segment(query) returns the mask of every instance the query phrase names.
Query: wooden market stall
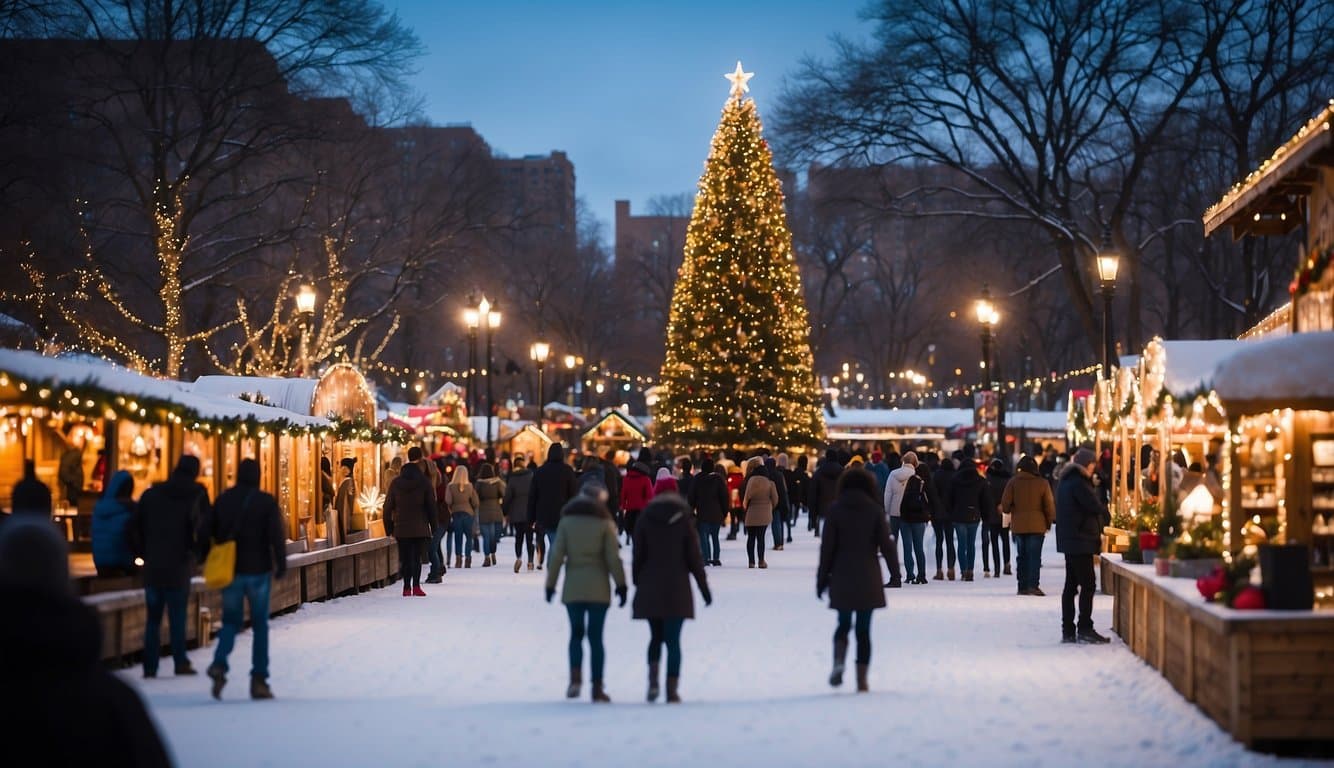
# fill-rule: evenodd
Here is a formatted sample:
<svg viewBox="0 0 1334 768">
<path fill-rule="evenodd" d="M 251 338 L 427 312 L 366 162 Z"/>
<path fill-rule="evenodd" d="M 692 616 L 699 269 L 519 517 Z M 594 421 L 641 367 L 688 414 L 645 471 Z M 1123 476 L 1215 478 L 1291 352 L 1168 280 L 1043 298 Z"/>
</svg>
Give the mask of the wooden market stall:
<svg viewBox="0 0 1334 768">
<path fill-rule="evenodd" d="M 610 451 L 630 451 L 631 447 L 648 445 L 649 441 L 648 432 L 636 419 L 617 409 L 608 409 L 585 430 L 580 438 L 583 452 L 601 456 Z"/>
<path fill-rule="evenodd" d="M 511 457 L 526 455 L 531 463 L 540 464 L 544 462 L 549 448 L 555 441 L 547 434 L 541 430 L 534 424 L 530 423 L 511 436 L 505 447 Z"/>
</svg>

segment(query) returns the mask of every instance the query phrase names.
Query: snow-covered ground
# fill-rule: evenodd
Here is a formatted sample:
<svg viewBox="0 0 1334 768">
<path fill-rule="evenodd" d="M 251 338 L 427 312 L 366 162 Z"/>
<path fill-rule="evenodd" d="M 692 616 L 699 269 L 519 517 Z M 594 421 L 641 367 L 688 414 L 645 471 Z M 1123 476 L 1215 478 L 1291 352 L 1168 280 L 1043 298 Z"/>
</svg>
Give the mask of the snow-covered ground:
<svg viewBox="0 0 1334 768">
<path fill-rule="evenodd" d="M 614 606 L 606 627 L 608 707 L 563 699 L 567 675 L 565 614 L 559 605 L 542 602 L 542 571 L 512 573 L 512 539 L 503 540 L 499 568 L 451 570 L 444 585 L 426 585 L 428 598 L 402 598 L 398 586 L 306 607 L 271 624 L 273 702 L 248 700 L 249 633 L 242 634 L 232 657 L 233 678 L 220 704 L 209 697 L 206 677 L 141 680 L 133 669 L 124 676 L 144 693 L 181 766 L 455 766 L 780 766 L 1009 765 L 1240 766 L 1279 762 L 1244 750 L 1114 639 L 1107 647 L 1059 644 L 1059 589 L 1064 573 L 1049 535 L 1043 577 L 1047 598 L 1016 597 L 1013 577 L 964 583 L 944 581 L 889 591 L 890 608 L 876 612 L 870 694 L 856 695 L 851 672 L 840 691 L 827 686 L 834 615 L 813 595 L 817 541 L 799 530 L 796 543 L 768 556 L 769 570 L 745 568 L 744 541 L 724 542 L 723 567 L 708 570 L 716 601 L 685 626 L 682 706 L 644 703 L 646 625 Z M 1097 597 L 1095 623 L 1110 636 L 1111 597 Z M 211 647 L 191 654 L 201 671 L 211 660 Z"/>
</svg>

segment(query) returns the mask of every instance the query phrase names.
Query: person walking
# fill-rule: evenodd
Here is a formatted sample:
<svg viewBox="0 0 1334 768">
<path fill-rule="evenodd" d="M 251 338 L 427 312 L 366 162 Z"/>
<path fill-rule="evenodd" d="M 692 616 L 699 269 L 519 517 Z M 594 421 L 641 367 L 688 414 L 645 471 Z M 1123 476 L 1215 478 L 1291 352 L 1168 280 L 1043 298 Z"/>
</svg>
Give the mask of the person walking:
<svg viewBox="0 0 1334 768">
<path fill-rule="evenodd" d="M 939 465 L 932 474 L 931 491 L 931 523 L 934 541 L 936 572 L 933 580 L 941 580 L 945 578 L 942 568 L 942 553 L 947 554 L 948 580 L 954 581 L 955 577 L 956 554 L 948 498 L 948 491 L 955 473 L 955 466 L 951 458 L 945 457 L 940 460 Z"/>
<path fill-rule="evenodd" d="M 786 514 L 783 521 L 786 531 L 786 543 L 793 542 L 792 531 L 803 502 L 799 494 L 799 490 L 794 479 L 795 473 L 791 467 L 790 456 L 786 453 L 779 453 L 776 458 L 776 467 L 783 479 L 788 499 Z"/>
<path fill-rule="evenodd" d="M 655 702 L 660 692 L 660 663 L 664 644 L 667 650 L 666 703 L 680 703 L 679 684 L 682 658 L 680 641 L 684 620 L 694 618 L 694 605 L 689 579 L 693 576 L 706 606 L 712 603 L 698 536 L 691 522 L 690 509 L 684 498 L 674 493 L 665 493 L 654 498 L 643 512 L 634 536 L 632 564 L 632 578 L 636 589 L 632 607 L 633 618 L 648 620 L 650 637 L 647 654 L 648 672 L 647 701 Z"/>
<path fill-rule="evenodd" d="M 502 505 L 506 490 L 505 482 L 497 476 L 493 464 L 484 463 L 480 466 L 475 491 L 478 501 L 478 515 L 483 543 L 484 567 L 496 566 L 496 551 L 504 521 Z"/>
<path fill-rule="evenodd" d="M 987 552 L 988 546 L 991 551 L 990 561 L 994 568 L 991 574 L 998 578 L 1004 575 L 1012 575 L 1008 517 L 1001 508 L 1000 500 L 1012 476 L 1001 459 L 995 458 L 990 463 L 986 471 L 986 478 L 993 506 L 985 510 L 983 526 L 983 544 L 984 578 L 988 572 Z M 1004 555 L 1003 574 L 1001 556 L 1002 550 Z"/>
<path fill-rule="evenodd" d="M 453 554 L 453 541 L 451 521 L 451 512 L 446 502 L 448 483 L 452 480 L 454 463 L 447 464 L 444 468 L 438 467 L 432 462 L 423 460 L 423 453 L 419 447 L 414 446 L 408 450 L 409 462 L 417 465 L 431 490 L 431 498 L 435 509 L 428 558 L 430 570 L 425 583 L 441 583 Z M 437 470 L 434 474 L 428 470 L 433 467 Z"/>
<path fill-rule="evenodd" d="M 1091 449 L 1081 447 L 1060 475 L 1055 500 L 1055 516 L 1057 548 L 1065 557 L 1066 576 L 1062 599 L 1062 642 L 1101 644 L 1110 642 L 1108 638 L 1095 631 L 1091 616 L 1096 583 L 1093 561 L 1094 556 L 1100 553 L 1102 528 L 1110 524 L 1110 515 L 1097 496 L 1091 477 L 1097 457 Z M 1076 597 L 1078 597 L 1078 624 L 1075 615 Z"/>
<path fill-rule="evenodd" d="M 724 468 L 720 465 L 715 465 L 712 459 L 706 457 L 701 461 L 700 472 L 694 479 L 688 501 L 695 514 L 704 565 L 720 566 L 720 530 L 728 510 L 728 491 Z"/>
<path fill-rule="evenodd" d="M 830 608 L 838 612 L 838 620 L 833 639 L 833 666 L 829 680 L 831 686 L 841 687 L 848 645 L 848 635 L 855 625 L 857 648 L 855 660 L 858 693 L 869 691 L 869 665 L 871 657 L 871 622 L 873 610 L 886 606 L 882 577 L 877 554 L 883 556 L 892 577 L 897 576 L 899 568 L 897 552 L 889 534 L 887 519 L 878 500 L 878 486 L 874 476 L 865 470 L 850 469 L 842 475 L 835 500 L 827 513 L 816 578 L 817 599 L 830 592 Z"/>
<path fill-rule="evenodd" d="M 747 537 L 746 543 L 749 567 L 755 569 L 758 555 L 758 564 L 760 569 L 767 569 L 765 558 L 765 534 L 772 521 L 779 499 L 776 488 L 765 472 L 762 457 L 753 457 L 746 462 L 746 477 L 743 496 L 744 520 Z"/>
<path fill-rule="evenodd" d="M 783 526 L 789 513 L 790 497 L 783 474 L 779 469 L 775 458 L 766 456 L 764 460 L 764 468 L 766 475 L 774 485 L 778 498 L 778 502 L 773 511 L 773 519 L 770 525 L 773 539 L 771 548 L 775 551 L 783 551 L 784 545 Z"/>
<path fill-rule="evenodd" d="M 69 546 L 49 520 L 36 515 L 18 514 L 0 524 L 0 626 L 0 657 L 7 661 L 0 669 L 0 743 L 5 744 L 6 765 L 81 766 L 132 766 L 136 768 L 166 768 L 173 765 L 162 738 L 137 691 L 102 661 L 103 631 L 97 612 L 72 593 L 69 569 Z"/>
<path fill-rule="evenodd" d="M 563 507 L 551 548 L 545 584 L 546 601 L 551 603 L 561 569 L 566 570 L 561 594 L 571 627 L 568 649 L 570 678 L 565 696 L 572 699 L 580 696 L 584 637 L 588 639 L 590 655 L 591 700 L 595 703 L 610 703 L 604 688 L 605 651 L 603 641 L 603 630 L 612 592 L 608 583 L 613 580 L 620 607 L 624 607 L 627 596 L 626 578 L 619 554 L 619 536 L 604 503 L 588 495 L 578 494 Z"/>
<path fill-rule="evenodd" d="M 974 580 L 974 570 L 978 529 L 983 511 L 992 506 L 989 489 L 974 460 L 975 448 L 971 443 L 964 446 L 959 467 L 951 481 L 948 491 L 949 497 L 950 517 L 957 540 L 958 561 L 963 581 L 970 582 Z"/>
<path fill-rule="evenodd" d="M 128 576 L 136 575 L 138 571 L 129 542 L 128 528 L 134 514 L 135 504 L 132 498 L 134 486 L 133 478 L 128 471 L 118 470 L 107 484 L 104 494 L 94 507 L 91 530 L 93 562 L 99 577 Z"/>
<path fill-rule="evenodd" d="M 900 458 L 895 454 L 890 454 L 900 460 L 900 465 L 894 469 L 887 472 L 887 479 L 883 486 L 883 493 L 877 498 L 883 498 L 884 507 L 888 520 L 891 538 L 897 542 L 902 537 L 904 550 L 904 562 L 908 583 L 917 583 L 913 554 L 910 550 L 912 543 L 910 538 L 902 535 L 902 504 L 908 482 L 916 476 L 917 457 L 914 452 L 909 451 Z M 890 581 L 887 587 L 899 587 L 901 584 Z"/>
<path fill-rule="evenodd" d="M 805 512 L 809 516 L 810 504 L 809 500 L 810 476 L 807 470 L 809 461 L 807 455 L 803 454 L 797 458 L 795 467 L 789 479 L 790 499 L 793 504 L 792 516 L 794 523 L 799 517 L 800 513 Z M 791 538 L 789 534 L 789 543 Z"/>
<path fill-rule="evenodd" d="M 621 484 L 620 506 L 624 516 L 624 526 L 627 543 L 631 543 L 634 527 L 641 512 L 653 496 L 654 476 L 650 464 L 640 459 L 630 463 Z"/>
<path fill-rule="evenodd" d="M 399 551 L 400 573 L 403 583 L 403 596 L 426 596 L 420 585 L 420 553 L 428 541 L 439 542 L 432 534 L 445 529 L 444 521 L 439 519 L 439 512 L 429 478 L 415 461 L 408 462 L 389 486 L 384 505 L 384 517 L 387 533 L 396 539 Z M 440 583 L 441 577 L 433 582 L 428 577 L 428 583 Z M 443 577 L 443 565 L 438 576 Z"/>
<path fill-rule="evenodd" d="M 1007 484 L 1001 497 L 1001 511 L 1011 516 L 1011 530 L 1015 539 L 1018 595 L 1044 596 L 1039 586 L 1042 549 L 1046 533 L 1055 521 L 1055 506 L 1050 484 L 1041 475 L 1040 467 L 1032 456 L 1024 456 L 1018 463 L 1016 474 Z"/>
<path fill-rule="evenodd" d="M 275 498 L 260 489 L 260 465 L 255 459 L 244 459 L 238 464 L 236 485 L 220 494 L 206 522 L 207 536 L 201 536 L 201 544 L 205 554 L 211 541 L 235 541 L 235 562 L 233 580 L 222 591 L 222 624 L 213 660 L 207 670 L 213 698 L 219 699 L 227 681 L 228 659 L 245 618 L 245 603 L 249 604 L 252 638 L 252 662 L 250 674 L 250 695 L 252 699 L 273 699 L 273 694 L 268 684 L 269 670 L 269 640 L 268 625 L 272 578 L 282 579 L 286 572 L 286 542 L 281 511 Z"/>
<path fill-rule="evenodd" d="M 660 494 L 667 493 L 678 493 L 679 487 L 677 480 L 674 476 L 671 469 L 667 467 L 662 467 L 658 469 L 653 486 L 652 495 L 655 497 Z"/>
<path fill-rule="evenodd" d="M 523 563 L 523 548 L 527 547 L 527 569 L 531 571 L 534 567 L 534 523 L 528 515 L 528 499 L 534 474 L 528 469 L 526 458 L 520 454 L 513 459 L 513 468 L 508 477 L 502 502 L 502 510 L 508 522 L 514 528 L 515 542 L 515 555 L 514 572 L 519 573 Z"/>
<path fill-rule="evenodd" d="M 726 538 L 730 541 L 736 539 L 741 529 L 744 516 L 743 496 L 745 481 L 745 475 L 741 466 L 733 462 L 728 462 L 725 478 L 728 487 L 729 497 L 729 532 Z"/>
<path fill-rule="evenodd" d="M 683 498 L 688 499 L 691 493 L 695 479 L 694 468 L 694 464 L 690 457 L 686 456 L 681 458 L 677 464 L 677 493 Z"/>
<path fill-rule="evenodd" d="M 453 536 L 455 559 L 454 568 L 471 568 L 471 543 L 475 520 L 479 505 L 477 490 L 469 480 L 469 472 L 466 465 L 460 464 L 456 468 L 450 482 L 446 487 L 445 506 L 450 512 L 450 526 Z"/>
<path fill-rule="evenodd" d="M 809 528 L 817 539 L 820 535 L 820 520 L 826 512 L 837 496 L 837 484 L 844 469 L 834 449 L 828 449 L 824 458 L 817 466 L 810 481 L 809 492 Z"/>
<path fill-rule="evenodd" d="M 576 477 L 574 471 L 565 461 L 563 447 L 557 442 L 549 447 L 546 461 L 534 473 L 528 501 L 529 516 L 541 530 L 541 534 L 547 541 L 548 557 L 551 545 L 554 541 L 564 505 L 577 494 Z"/>
<path fill-rule="evenodd" d="M 200 470 L 200 459 L 191 455 L 183 455 L 167 480 L 153 485 L 141 497 L 130 526 L 132 546 L 144 561 L 144 578 L 146 610 L 143 659 L 144 678 L 156 678 L 160 651 L 160 630 L 164 608 L 168 618 L 170 642 L 177 676 L 197 674 L 186 653 L 186 617 L 191 579 L 194 573 L 198 530 L 209 514 L 208 492 L 197 481 Z"/>
<path fill-rule="evenodd" d="M 927 572 L 924 544 L 925 532 L 931 517 L 932 501 L 927 489 L 931 486 L 931 473 L 927 465 L 920 463 L 916 466 L 915 474 L 906 481 L 903 496 L 899 500 L 904 559 L 907 564 L 909 584 L 927 585 Z M 912 563 L 916 559 L 915 576 Z"/>
</svg>

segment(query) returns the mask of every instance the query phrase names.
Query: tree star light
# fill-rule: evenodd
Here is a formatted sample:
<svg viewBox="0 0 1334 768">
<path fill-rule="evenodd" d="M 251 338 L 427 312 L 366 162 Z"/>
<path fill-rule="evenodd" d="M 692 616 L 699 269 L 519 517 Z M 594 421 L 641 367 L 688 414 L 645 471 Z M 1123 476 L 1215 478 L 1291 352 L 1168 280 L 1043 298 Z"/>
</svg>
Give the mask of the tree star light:
<svg viewBox="0 0 1334 768">
<path fill-rule="evenodd" d="M 749 91 L 748 81 L 755 75 L 751 73 L 744 72 L 740 61 L 738 60 L 735 71 L 723 76 L 733 84 L 729 95 L 738 96 Z"/>
</svg>

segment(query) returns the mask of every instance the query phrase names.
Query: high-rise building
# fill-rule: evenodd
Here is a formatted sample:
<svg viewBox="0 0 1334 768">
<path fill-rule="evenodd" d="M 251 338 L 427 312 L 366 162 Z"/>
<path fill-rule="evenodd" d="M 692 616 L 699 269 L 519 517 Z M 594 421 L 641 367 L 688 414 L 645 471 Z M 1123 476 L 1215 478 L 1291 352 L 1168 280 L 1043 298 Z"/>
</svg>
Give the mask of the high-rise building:
<svg viewBox="0 0 1334 768">
<path fill-rule="evenodd" d="M 553 238 L 572 249 L 576 243 L 575 168 L 564 151 L 553 151 L 547 155 L 527 155 L 520 158 L 496 157 L 495 162 L 506 200 L 519 227 L 524 229 L 535 228 L 546 238 Z"/>
</svg>

